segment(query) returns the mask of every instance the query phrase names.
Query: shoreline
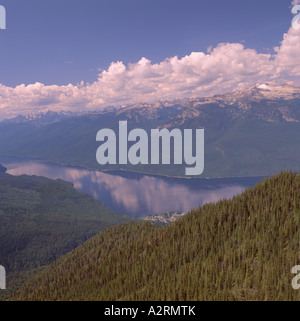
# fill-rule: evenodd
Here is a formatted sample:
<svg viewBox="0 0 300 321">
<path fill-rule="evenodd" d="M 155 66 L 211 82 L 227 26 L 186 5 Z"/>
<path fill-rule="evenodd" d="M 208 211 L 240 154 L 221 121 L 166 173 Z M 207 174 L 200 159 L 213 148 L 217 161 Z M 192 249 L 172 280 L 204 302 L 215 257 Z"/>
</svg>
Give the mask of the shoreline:
<svg viewBox="0 0 300 321">
<path fill-rule="evenodd" d="M 175 176 L 160 174 L 149 173 L 131 170 L 129 169 L 98 169 L 92 168 L 82 165 L 78 165 L 63 163 L 58 161 L 42 159 L 37 157 L 31 157 L 11 155 L 6 155 L 0 154 L 0 158 L 3 157 L 21 159 L 27 160 L 38 161 L 52 164 L 80 169 L 83 169 L 91 171 L 107 173 L 112 173 L 116 172 L 127 173 L 139 174 L 139 175 L 155 177 L 174 179 L 186 179 L 190 180 L 197 179 L 209 180 L 216 179 L 233 179 L 254 178 L 265 178 L 270 177 L 269 175 L 257 176 L 230 176 L 208 177 L 203 177 L 181 176 Z"/>
</svg>

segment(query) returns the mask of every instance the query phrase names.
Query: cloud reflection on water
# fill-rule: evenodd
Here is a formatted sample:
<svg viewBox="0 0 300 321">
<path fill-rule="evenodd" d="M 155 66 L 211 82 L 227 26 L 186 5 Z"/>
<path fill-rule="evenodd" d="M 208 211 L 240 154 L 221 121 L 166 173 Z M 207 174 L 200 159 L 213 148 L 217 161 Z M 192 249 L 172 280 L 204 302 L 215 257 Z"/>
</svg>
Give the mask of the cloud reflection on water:
<svg viewBox="0 0 300 321">
<path fill-rule="evenodd" d="M 216 183 L 215 181 L 203 179 L 184 179 L 166 178 L 129 173 L 116 175 L 108 172 L 93 171 L 52 164 L 40 161 L 20 160 L 21 161 L 4 163 L 8 169 L 8 173 L 14 175 L 26 174 L 31 175 L 45 176 L 54 179 L 60 178 L 64 180 L 72 182 L 77 190 L 88 194 L 100 200 L 106 205 L 117 212 L 141 217 L 143 216 L 175 210 L 186 212 L 201 205 L 211 202 L 215 202 L 221 199 L 228 198 L 243 192 L 246 186 L 239 184 L 232 184 L 224 183 L 220 180 Z"/>
</svg>

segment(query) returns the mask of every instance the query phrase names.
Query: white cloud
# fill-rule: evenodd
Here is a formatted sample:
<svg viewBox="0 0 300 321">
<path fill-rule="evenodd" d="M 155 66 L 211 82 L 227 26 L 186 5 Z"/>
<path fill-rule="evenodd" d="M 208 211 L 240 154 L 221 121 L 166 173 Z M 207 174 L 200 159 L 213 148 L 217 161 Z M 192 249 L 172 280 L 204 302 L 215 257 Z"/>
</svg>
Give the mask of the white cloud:
<svg viewBox="0 0 300 321">
<path fill-rule="evenodd" d="M 279 47 L 274 48 L 274 55 L 259 53 L 255 50 L 246 48 L 241 43 L 223 43 L 214 48 L 210 48 L 207 52 L 194 52 L 182 58 L 174 57 L 166 59 L 159 63 L 154 64 L 144 57 L 136 63 L 132 63 L 126 66 L 120 61 L 111 63 L 108 69 L 100 72 L 97 81 L 91 84 L 86 84 L 59 86 L 55 85 L 49 86 L 39 83 L 28 85 L 20 85 L 14 88 L 0 85 L 0 119 L 14 116 L 21 113 L 35 112 L 47 109 L 56 110 L 92 110 L 111 105 L 120 105 L 141 102 L 150 102 L 158 100 L 171 100 L 176 98 L 205 96 L 233 90 L 246 88 L 259 82 L 273 81 L 278 82 L 288 79 L 295 79 L 300 76 L 300 62 L 299 58 L 300 46 L 300 30 L 296 30 L 291 27 L 284 37 Z"/>
<path fill-rule="evenodd" d="M 291 27 L 288 33 L 284 34 L 283 40 L 280 47 L 275 48 L 276 53 L 276 57 L 274 61 L 276 69 L 276 76 L 279 77 L 283 75 L 288 76 L 286 75 L 295 76 L 300 76 L 300 61 L 299 57 L 300 47 L 300 29 L 297 30 Z"/>
</svg>

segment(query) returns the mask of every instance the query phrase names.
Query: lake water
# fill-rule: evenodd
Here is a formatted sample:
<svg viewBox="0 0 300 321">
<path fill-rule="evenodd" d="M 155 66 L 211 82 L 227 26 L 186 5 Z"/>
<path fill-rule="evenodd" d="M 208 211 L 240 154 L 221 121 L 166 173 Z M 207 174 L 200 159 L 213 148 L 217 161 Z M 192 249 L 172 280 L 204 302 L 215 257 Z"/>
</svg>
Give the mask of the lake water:
<svg viewBox="0 0 300 321">
<path fill-rule="evenodd" d="M 60 165 L 38 160 L 31 160 L 8 157 L 0 157 L 0 163 L 4 165 L 8 170 L 7 172 L 12 175 L 23 175 L 21 174 L 44 176 L 53 179 L 60 178 L 67 181 L 72 182 L 77 190 L 88 194 L 101 201 L 108 207 L 116 212 L 138 217 L 142 217 L 154 214 L 163 213 L 169 211 L 177 211 L 186 212 L 192 209 L 209 202 L 215 202 L 221 199 L 228 198 L 241 193 L 247 188 L 253 186 L 264 178 L 262 177 L 228 178 L 209 179 L 201 178 L 184 179 L 186 178 L 173 178 L 145 175 L 136 173 L 119 171 L 109 172 L 94 171 L 80 168 Z"/>
</svg>

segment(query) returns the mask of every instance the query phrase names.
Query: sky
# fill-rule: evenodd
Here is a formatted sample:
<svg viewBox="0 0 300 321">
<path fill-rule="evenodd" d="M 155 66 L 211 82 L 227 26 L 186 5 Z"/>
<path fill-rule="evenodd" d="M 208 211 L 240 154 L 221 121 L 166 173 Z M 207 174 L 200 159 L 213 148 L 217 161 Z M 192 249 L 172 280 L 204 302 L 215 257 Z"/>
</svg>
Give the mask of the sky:
<svg viewBox="0 0 300 321">
<path fill-rule="evenodd" d="M 294 5 L 300 5 L 300 1 L 280 0 L 109 0 L 0 0 L 0 4 L 6 8 L 7 29 L 0 32 L 0 119 L 13 117 L 17 115 L 48 110 L 86 111 L 99 109 L 113 105 L 117 106 L 141 102 L 149 102 L 187 97 L 201 97 L 249 87 L 258 83 L 267 82 L 282 83 L 287 82 L 300 87 L 300 29 L 291 28 L 293 16 L 291 10 Z"/>
</svg>

